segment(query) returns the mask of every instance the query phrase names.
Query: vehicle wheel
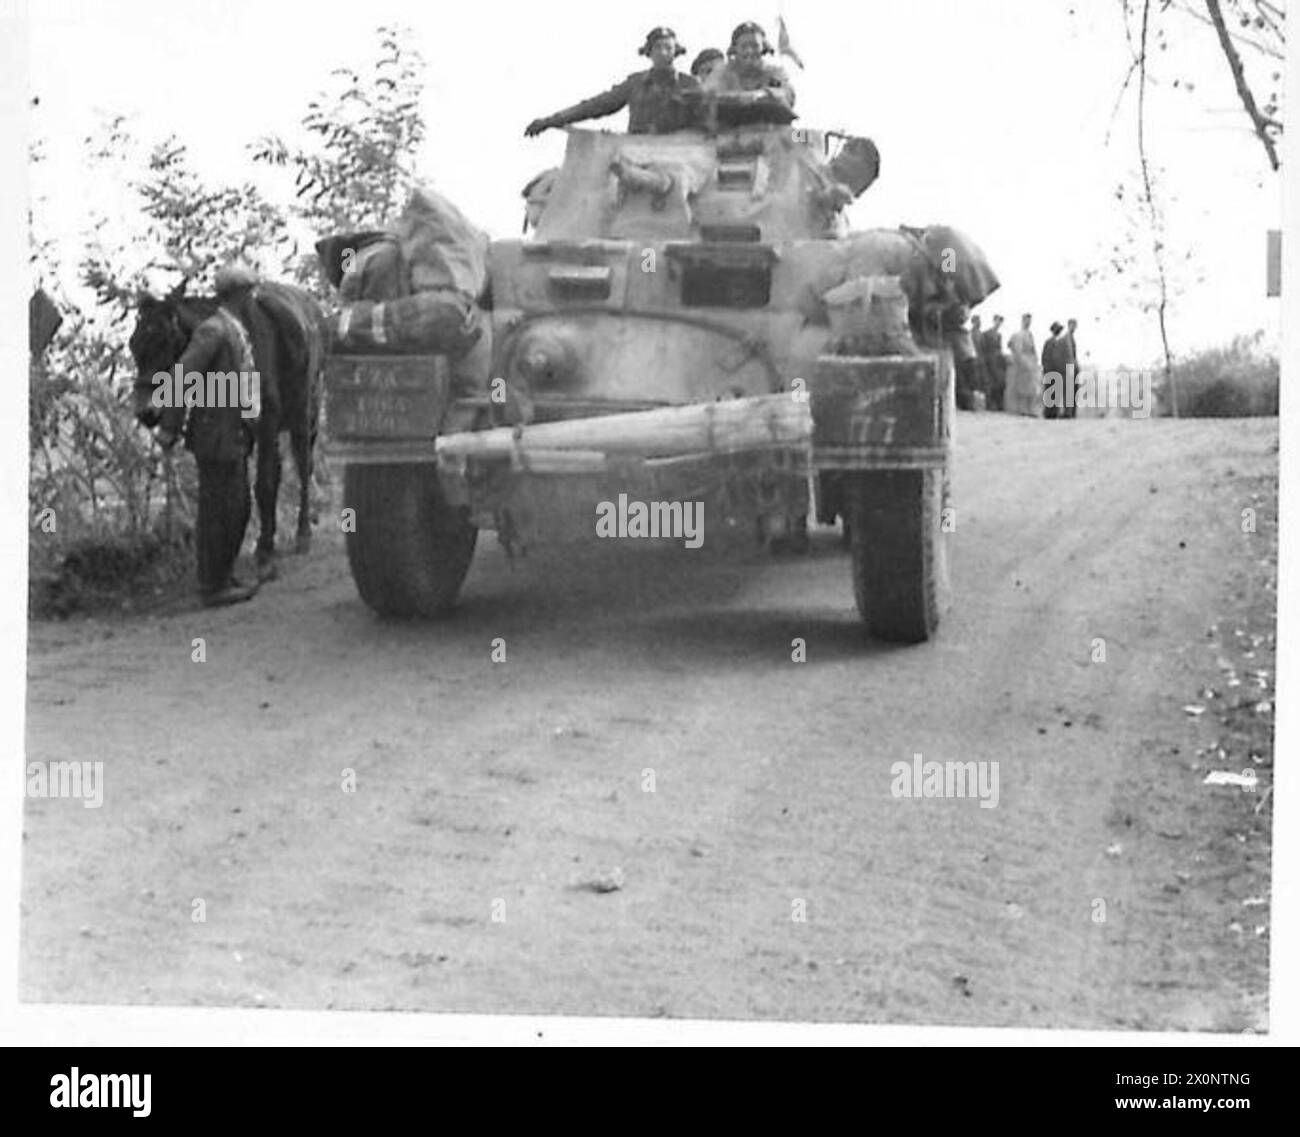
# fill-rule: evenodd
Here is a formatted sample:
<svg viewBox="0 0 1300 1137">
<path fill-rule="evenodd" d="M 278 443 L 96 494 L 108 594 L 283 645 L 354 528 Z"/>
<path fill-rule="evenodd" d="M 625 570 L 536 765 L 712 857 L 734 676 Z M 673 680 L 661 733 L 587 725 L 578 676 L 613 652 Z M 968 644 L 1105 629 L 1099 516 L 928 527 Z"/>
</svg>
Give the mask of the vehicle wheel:
<svg viewBox="0 0 1300 1137">
<path fill-rule="evenodd" d="M 940 523 L 947 496 L 947 476 L 945 470 L 913 470 L 863 471 L 844 474 L 845 513 L 849 528 L 855 598 L 861 616 L 871 636 L 890 642 L 921 643 L 935 634 L 941 614 L 948 605 L 948 574 L 946 536 Z"/>
<path fill-rule="evenodd" d="M 374 465 L 350 464 L 345 471 L 343 506 L 352 510 L 353 528 L 345 537 L 349 565 L 360 596 L 367 605 L 381 615 L 397 617 L 434 616 L 453 606 L 469 567 L 477 540 L 477 529 L 469 523 L 466 511 L 449 506 L 444 500 L 433 468 L 416 464 Z"/>
</svg>

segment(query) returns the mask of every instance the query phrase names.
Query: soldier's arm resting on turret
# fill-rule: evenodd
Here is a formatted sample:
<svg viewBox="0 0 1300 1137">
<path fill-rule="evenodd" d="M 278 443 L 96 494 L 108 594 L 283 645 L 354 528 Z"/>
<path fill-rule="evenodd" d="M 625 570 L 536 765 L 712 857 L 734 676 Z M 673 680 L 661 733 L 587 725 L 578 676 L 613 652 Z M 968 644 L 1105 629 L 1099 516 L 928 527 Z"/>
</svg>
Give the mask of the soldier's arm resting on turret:
<svg viewBox="0 0 1300 1137">
<path fill-rule="evenodd" d="M 525 135 L 531 137 L 547 129 L 558 127 L 590 118 L 603 117 L 623 109 L 628 103 L 634 77 L 629 77 L 602 93 L 549 116 L 533 120 L 526 129 Z"/>
<path fill-rule="evenodd" d="M 794 90 L 785 71 L 774 65 L 765 65 L 759 73 L 742 73 L 730 64 L 716 68 L 703 83 L 704 98 L 703 119 L 706 131 L 711 133 L 716 130 L 718 100 L 731 100 L 741 103 L 766 104 L 775 103 L 792 112 L 795 100 Z"/>
<path fill-rule="evenodd" d="M 769 66 L 767 74 L 767 79 L 764 90 L 767 96 L 781 103 L 789 109 L 793 109 L 795 102 L 795 93 L 788 76 L 782 68 L 775 66 Z"/>
</svg>

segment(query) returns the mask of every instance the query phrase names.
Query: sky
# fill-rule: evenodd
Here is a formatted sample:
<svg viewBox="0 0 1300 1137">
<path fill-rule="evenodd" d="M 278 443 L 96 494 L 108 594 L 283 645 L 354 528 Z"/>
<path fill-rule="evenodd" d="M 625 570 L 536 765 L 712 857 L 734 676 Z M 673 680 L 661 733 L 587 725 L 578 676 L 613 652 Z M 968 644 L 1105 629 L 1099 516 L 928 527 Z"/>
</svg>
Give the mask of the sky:
<svg viewBox="0 0 1300 1137">
<path fill-rule="evenodd" d="M 425 106 L 429 131 L 419 170 L 496 238 L 519 235 L 522 186 L 538 171 L 562 160 L 564 132 L 524 139 L 525 123 L 603 89 L 644 63 L 636 51 L 649 27 L 668 23 L 691 52 L 726 44 L 735 23 L 754 18 L 775 32 L 776 5 L 763 10 L 715 2 L 618 4 L 571 0 L 443 5 L 386 0 L 344 4 L 221 0 L 111 0 L 91 5 L 68 0 L 30 4 L 29 87 L 40 99 L 29 125 L 47 155 L 30 187 L 42 227 L 72 243 L 94 202 L 131 225 L 130 196 L 87 176 L 85 139 L 105 116 L 123 112 L 146 141 L 174 133 L 187 143 L 196 168 L 214 181 L 240 182 L 253 173 L 244 147 L 262 133 L 292 135 L 308 101 L 336 66 L 368 67 L 377 53 L 377 25 L 402 24 L 428 63 Z M 1160 353 L 1155 327 L 1123 280 L 1084 285 L 1081 279 L 1128 230 L 1114 192 L 1138 190 L 1133 101 L 1112 112 L 1129 61 L 1117 0 L 934 0 L 833 2 L 803 0 L 783 13 L 806 70 L 789 65 L 803 123 L 869 135 L 882 151 L 882 177 L 849 212 L 854 228 L 945 222 L 965 231 L 983 248 L 1004 284 L 980 314 L 1033 312 L 1040 342 L 1051 320 L 1078 317 L 1080 349 L 1096 366 L 1145 366 Z M 1266 229 L 1281 227 L 1281 184 L 1252 136 L 1211 30 L 1182 17 L 1158 63 L 1149 103 L 1149 144 L 1167 200 L 1169 245 L 1181 283 L 1169 326 L 1175 350 L 1185 352 L 1261 328 L 1276 341 L 1280 302 L 1264 298 Z M 1191 93 L 1169 84 L 1175 76 L 1194 81 Z M 622 130 L 623 113 L 597 124 Z"/>
</svg>

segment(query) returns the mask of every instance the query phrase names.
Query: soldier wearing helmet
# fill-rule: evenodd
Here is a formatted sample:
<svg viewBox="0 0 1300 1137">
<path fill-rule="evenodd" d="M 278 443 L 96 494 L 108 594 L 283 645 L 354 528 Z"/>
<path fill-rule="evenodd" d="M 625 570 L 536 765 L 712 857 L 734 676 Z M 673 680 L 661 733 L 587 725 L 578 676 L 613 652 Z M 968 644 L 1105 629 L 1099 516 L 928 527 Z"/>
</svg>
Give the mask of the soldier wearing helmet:
<svg viewBox="0 0 1300 1137">
<path fill-rule="evenodd" d="M 790 121 L 796 95 L 783 68 L 765 59 L 774 52 L 761 26 L 751 21 L 738 25 L 733 31 L 726 63 L 713 70 L 704 84 L 705 96 L 727 95 L 738 101 L 751 101 L 759 108 L 766 106 L 772 109 L 772 121 Z"/>
<path fill-rule="evenodd" d="M 631 134 L 652 133 L 668 133 L 690 127 L 696 122 L 701 88 L 695 77 L 678 72 L 675 66 L 675 59 L 686 52 L 671 28 L 660 26 L 649 31 L 638 53 L 651 59 L 651 68 L 634 73 L 605 92 L 549 116 L 533 120 L 524 131 L 529 138 L 548 129 L 614 113 L 627 106 L 629 114 L 627 132 Z"/>
<path fill-rule="evenodd" d="M 716 48 L 706 48 L 697 55 L 690 68 L 691 73 L 701 84 L 705 83 L 711 73 L 724 63 L 726 58 L 723 52 Z"/>
</svg>

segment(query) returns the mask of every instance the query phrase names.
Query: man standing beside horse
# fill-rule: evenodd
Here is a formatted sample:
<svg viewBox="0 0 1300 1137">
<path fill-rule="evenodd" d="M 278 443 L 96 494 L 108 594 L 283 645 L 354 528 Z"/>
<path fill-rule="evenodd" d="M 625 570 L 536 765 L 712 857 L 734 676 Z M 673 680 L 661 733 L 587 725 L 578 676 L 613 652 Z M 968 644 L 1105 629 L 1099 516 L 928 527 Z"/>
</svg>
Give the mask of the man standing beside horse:
<svg viewBox="0 0 1300 1137">
<path fill-rule="evenodd" d="M 251 514 L 247 461 L 255 439 L 257 405 L 210 405 L 201 397 L 192 409 L 183 404 L 166 406 L 160 417 L 157 439 L 168 450 L 182 434 L 198 465 L 198 495 L 196 529 L 197 571 L 203 606 L 223 606 L 251 599 L 257 588 L 240 583 L 232 574 Z M 219 269 L 215 275 L 216 312 L 197 326 L 179 363 L 180 374 L 240 373 L 253 376 L 253 399 L 257 399 L 257 375 L 253 349 L 240 315 L 258 281 L 254 273 L 241 265 Z"/>
</svg>

